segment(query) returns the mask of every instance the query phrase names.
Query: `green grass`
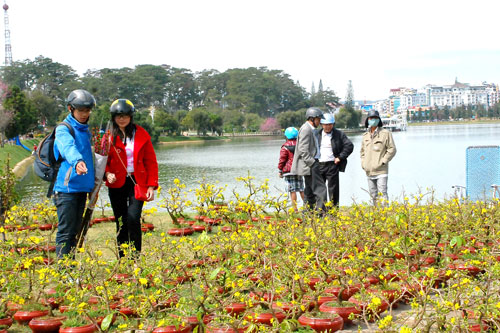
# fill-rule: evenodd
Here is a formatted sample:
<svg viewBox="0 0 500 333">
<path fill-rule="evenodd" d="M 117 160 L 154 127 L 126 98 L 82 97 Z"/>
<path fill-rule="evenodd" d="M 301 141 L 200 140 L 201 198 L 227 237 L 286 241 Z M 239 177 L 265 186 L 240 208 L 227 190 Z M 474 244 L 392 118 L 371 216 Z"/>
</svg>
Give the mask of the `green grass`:
<svg viewBox="0 0 500 333">
<path fill-rule="evenodd" d="M 224 137 L 210 136 L 203 137 L 205 136 L 161 136 L 159 139 L 160 142 L 171 142 L 192 141 L 204 141 L 221 140 L 228 139 Z"/>
<path fill-rule="evenodd" d="M 0 164 L 2 167 L 10 156 L 10 167 L 13 168 L 17 163 L 30 156 L 32 154 L 22 147 L 15 145 L 5 144 L 3 148 L 0 146 Z M 41 141 L 38 139 L 30 139 L 22 141 L 24 145 L 33 150 L 34 145 Z"/>
</svg>

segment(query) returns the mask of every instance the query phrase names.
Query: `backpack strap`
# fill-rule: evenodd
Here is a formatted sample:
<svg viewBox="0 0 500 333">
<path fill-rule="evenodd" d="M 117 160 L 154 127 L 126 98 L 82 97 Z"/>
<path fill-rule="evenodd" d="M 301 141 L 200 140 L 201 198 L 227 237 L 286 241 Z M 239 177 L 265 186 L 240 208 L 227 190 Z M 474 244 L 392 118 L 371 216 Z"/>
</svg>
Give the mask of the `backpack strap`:
<svg viewBox="0 0 500 333">
<path fill-rule="evenodd" d="M 59 155 L 54 168 L 55 173 L 55 177 L 54 178 L 51 182 L 48 189 L 47 194 L 48 199 L 52 196 L 53 190 L 59 169 L 61 164 L 63 160 L 61 156 Z M 68 129 L 72 137 L 75 138 L 75 134 L 74 129 L 71 124 L 65 121 L 62 122 L 56 126 L 56 128 L 61 125 L 66 126 Z"/>
</svg>

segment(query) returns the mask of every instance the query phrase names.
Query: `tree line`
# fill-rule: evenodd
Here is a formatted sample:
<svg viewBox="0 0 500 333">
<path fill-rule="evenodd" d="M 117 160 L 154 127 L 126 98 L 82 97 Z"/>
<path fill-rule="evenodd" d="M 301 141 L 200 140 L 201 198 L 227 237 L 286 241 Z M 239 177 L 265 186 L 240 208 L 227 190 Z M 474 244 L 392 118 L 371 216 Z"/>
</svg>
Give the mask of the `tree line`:
<svg viewBox="0 0 500 333">
<path fill-rule="evenodd" d="M 3 119 L 9 119 L 5 125 L 0 120 L 0 129 L 9 137 L 26 133 L 41 125 L 53 126 L 65 117 L 66 111 L 64 100 L 71 90 L 82 88 L 91 92 L 98 100 L 98 107 L 91 117 L 91 126 L 103 126 L 109 118 L 108 110 L 111 102 L 118 98 L 126 98 L 132 101 L 138 110 L 136 121 L 147 128 L 155 139 L 160 135 L 175 135 L 188 130 L 195 131 L 199 134 L 248 131 L 277 130 L 292 126 L 299 127 L 304 121 L 305 110 L 312 106 L 321 107 L 325 112 L 339 103 L 339 97 L 329 88 L 323 89 L 322 84 L 318 90 L 308 93 L 298 82 L 294 82 L 287 73 L 265 67 L 235 68 L 221 72 L 211 69 L 198 72 L 166 65 L 138 65 L 133 68 L 109 68 L 88 70 L 81 77 L 73 68 L 40 55 L 33 60 L 16 61 L 2 69 L 2 79 L 6 86 L 0 87 Z M 337 116 L 337 127 L 358 127 L 361 112 L 354 110 L 353 104 L 347 103 Z"/>
</svg>

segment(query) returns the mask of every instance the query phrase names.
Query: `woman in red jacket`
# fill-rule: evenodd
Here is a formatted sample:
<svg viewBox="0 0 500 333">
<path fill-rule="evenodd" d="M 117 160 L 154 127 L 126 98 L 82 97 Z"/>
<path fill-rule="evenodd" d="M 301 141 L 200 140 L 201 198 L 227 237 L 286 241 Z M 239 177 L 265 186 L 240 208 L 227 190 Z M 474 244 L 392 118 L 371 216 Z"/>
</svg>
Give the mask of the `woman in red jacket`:
<svg viewBox="0 0 500 333">
<path fill-rule="evenodd" d="M 150 136 L 145 129 L 133 123 L 133 116 L 135 112 L 134 104 L 126 99 L 118 99 L 113 102 L 110 108 L 113 126 L 111 144 L 109 151 L 105 174 L 107 185 L 109 189 L 109 197 L 117 225 L 117 241 L 120 258 L 125 255 L 125 248 L 121 245 L 128 243 L 130 249 L 136 248 L 137 253 L 141 251 L 142 240 L 141 227 L 141 217 L 144 200 L 149 201 L 154 200 L 154 192 L 158 187 L 158 164 Z M 135 187 L 136 183 L 145 190 L 145 197 L 141 200 L 136 199 Z"/>
</svg>

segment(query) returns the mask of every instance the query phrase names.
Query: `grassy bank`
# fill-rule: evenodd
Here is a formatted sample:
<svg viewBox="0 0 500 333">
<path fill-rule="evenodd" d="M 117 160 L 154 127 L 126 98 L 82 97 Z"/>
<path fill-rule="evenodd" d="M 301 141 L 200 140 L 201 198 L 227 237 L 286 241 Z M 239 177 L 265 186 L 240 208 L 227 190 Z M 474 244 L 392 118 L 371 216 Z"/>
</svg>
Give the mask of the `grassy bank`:
<svg viewBox="0 0 500 333">
<path fill-rule="evenodd" d="M 2 149 L 0 146 L 0 162 L 2 167 L 10 156 L 10 166 L 12 169 L 15 165 L 31 155 L 32 154 L 21 146 L 6 144 Z M 30 139 L 22 141 L 24 145 L 31 149 L 41 140 L 37 139 Z"/>
</svg>

